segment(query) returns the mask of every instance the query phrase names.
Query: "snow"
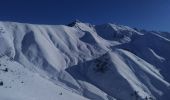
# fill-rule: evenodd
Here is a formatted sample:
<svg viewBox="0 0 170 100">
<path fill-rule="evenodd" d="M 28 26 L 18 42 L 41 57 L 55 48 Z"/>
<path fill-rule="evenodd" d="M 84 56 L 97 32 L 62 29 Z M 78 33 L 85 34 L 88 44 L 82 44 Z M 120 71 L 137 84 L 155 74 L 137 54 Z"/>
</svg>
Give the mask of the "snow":
<svg viewBox="0 0 170 100">
<path fill-rule="evenodd" d="M 161 61 L 164 61 L 166 59 L 162 57 L 157 54 L 151 49 L 149 49 L 155 57 Z"/>
<path fill-rule="evenodd" d="M 169 100 L 170 86 L 169 68 L 170 64 L 170 33 L 158 32 L 153 32 L 136 30 L 127 26 L 113 24 L 93 25 L 77 21 L 67 25 L 38 25 L 13 22 L 0 22 L 0 81 L 4 81 L 4 85 L 0 87 L 0 100 L 55 100 L 53 99 L 62 100 L 82 100 L 86 99 L 101 100 L 130 100 L 137 99 L 142 100 L 146 98 L 165 100 Z M 9 68 L 8 72 L 4 72 L 4 68 Z"/>
<path fill-rule="evenodd" d="M 77 71 L 81 72 L 80 76 L 82 74 L 87 78 L 86 81 L 96 86 L 100 87 L 103 91 L 116 98 L 122 99 L 125 100 L 131 100 L 132 96 L 128 94 L 134 93 L 132 92 L 137 91 L 140 93 L 138 95 L 142 98 L 148 97 L 157 98 L 158 95 L 161 96 L 164 90 L 168 89 L 170 85 L 168 82 L 164 81 L 158 70 L 156 69 L 145 61 L 126 51 L 122 50 L 117 50 L 108 53 L 105 55 L 101 57 L 95 61 L 86 62 L 85 64 L 80 65 L 76 66 L 78 70 L 72 70 L 74 71 L 69 71 L 73 76 L 74 77 L 79 80 L 85 80 L 80 78 L 79 78 L 75 75 L 77 75 Z M 106 68 L 104 72 L 97 72 L 94 70 L 98 64 L 98 63 L 102 65 L 102 66 Z M 157 95 L 152 95 L 155 91 Z M 155 81 L 155 83 L 153 83 L 149 80 Z M 107 63 L 104 65 L 102 64 Z M 119 96 L 122 95 L 124 96 Z"/>
<path fill-rule="evenodd" d="M 8 68 L 9 72 L 6 72 L 0 71 L 1 79 L 4 83 L 4 85 L 0 87 L 0 96 L 1 100 L 55 100 L 53 99 L 62 100 L 78 100 L 76 99 L 86 100 L 86 99 L 70 91 L 66 90 L 61 87 L 54 84 L 48 80 L 45 79 L 39 76 L 38 74 L 31 72 L 18 63 L 14 61 L 11 62 L 8 57 L 4 57 L 0 59 L 1 67 L 1 69 L 6 68 Z"/>
</svg>

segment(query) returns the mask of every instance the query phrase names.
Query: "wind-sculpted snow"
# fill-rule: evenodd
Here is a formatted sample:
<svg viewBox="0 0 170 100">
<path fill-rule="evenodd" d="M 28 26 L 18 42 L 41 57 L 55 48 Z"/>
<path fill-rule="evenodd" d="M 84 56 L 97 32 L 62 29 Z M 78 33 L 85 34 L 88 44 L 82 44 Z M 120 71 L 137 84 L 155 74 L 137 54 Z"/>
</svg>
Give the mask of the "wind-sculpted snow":
<svg viewBox="0 0 170 100">
<path fill-rule="evenodd" d="M 49 86 L 49 90 L 44 90 L 44 93 L 53 93 L 50 95 L 42 95 L 46 98 L 50 97 L 50 100 L 58 100 L 58 96 L 53 96 L 54 89 L 50 88 L 57 86 L 56 90 L 66 91 L 59 95 L 66 96 L 63 100 L 69 100 L 69 96 L 73 99 L 77 98 L 81 100 L 85 98 L 96 100 L 162 100 L 170 100 L 170 86 L 170 79 L 169 75 L 170 67 L 170 33 L 164 32 L 152 32 L 134 29 L 127 26 L 111 24 L 96 25 L 92 25 L 88 23 L 84 23 L 77 21 L 67 25 L 40 25 L 26 24 L 11 22 L 0 22 L 0 56 L 2 60 L 7 56 L 11 59 L 20 64 L 16 69 L 19 68 L 25 72 L 27 70 L 30 75 L 36 74 L 40 76 L 35 77 L 37 83 L 41 84 L 43 80 Z M 29 88 L 23 87 L 21 91 L 27 91 L 25 92 L 11 95 L 11 97 L 7 97 L 6 93 L 8 93 L 10 89 L 6 89 L 0 90 L 0 99 L 16 99 L 16 95 L 20 95 L 17 100 L 20 99 L 26 98 L 33 95 L 31 92 L 30 88 L 34 88 L 34 84 L 28 84 Z M 44 85 L 38 87 L 38 94 L 40 94 Z M 43 100 L 38 95 L 33 99 L 38 100 Z M 17 91 L 18 85 L 14 83 L 16 90 L 12 88 L 12 91 Z M 12 63 L 8 66 L 16 66 L 12 61 L 8 61 Z M 4 81 L 10 79 L 6 78 L 3 78 Z M 8 74 L 13 73 L 8 70 Z M 23 79 L 28 77 L 23 75 Z M 33 80 L 29 79 L 28 83 Z M 0 76 L 0 82 L 2 79 Z M 80 96 L 84 96 L 81 99 Z"/>
</svg>

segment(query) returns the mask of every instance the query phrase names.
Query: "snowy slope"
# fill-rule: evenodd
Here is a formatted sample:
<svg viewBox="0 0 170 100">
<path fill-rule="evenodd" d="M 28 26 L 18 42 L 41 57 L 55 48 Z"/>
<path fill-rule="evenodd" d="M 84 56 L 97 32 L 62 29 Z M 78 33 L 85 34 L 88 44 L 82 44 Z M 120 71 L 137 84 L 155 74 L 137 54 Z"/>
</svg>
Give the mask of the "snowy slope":
<svg viewBox="0 0 170 100">
<path fill-rule="evenodd" d="M 169 75 L 170 67 L 170 33 L 160 32 L 151 32 L 133 29 L 127 26 L 111 24 L 96 25 L 92 25 L 88 23 L 83 23 L 79 21 L 76 21 L 67 25 L 38 25 L 9 22 L 0 22 L 0 61 L 1 67 L 0 80 L 4 81 L 4 85 L 0 87 L 0 100 L 28 100 L 68 100 L 72 99 L 77 100 L 89 99 L 98 100 L 150 100 L 154 99 L 159 100 L 170 100 L 170 79 Z M 4 72 L 4 63 L 8 69 L 9 67 L 9 72 Z"/>
<path fill-rule="evenodd" d="M 162 76 L 156 68 L 145 61 L 131 53 L 130 52 L 118 49 L 118 50 L 113 51 L 106 54 L 94 60 L 86 62 L 70 68 L 68 71 L 69 72 L 78 80 L 84 80 L 83 77 L 86 77 L 86 81 L 98 87 L 108 94 L 118 99 L 125 100 L 132 100 L 132 94 L 136 91 L 140 92 L 138 94 L 142 99 L 147 98 L 145 97 L 156 99 L 154 98 L 159 98 L 162 100 L 164 100 L 169 97 L 168 93 L 170 84 L 164 80 L 163 80 Z M 78 77 L 76 72 L 80 72 L 78 74 L 83 75 Z M 163 98 L 160 96 L 164 95 L 164 97 Z"/>
<path fill-rule="evenodd" d="M 37 74 L 31 72 L 18 63 L 14 61 L 12 61 L 7 57 L 2 57 L 0 60 L 1 65 L 0 68 L 1 68 L 0 73 L 1 77 L 0 81 L 3 81 L 4 86 L 0 86 L 0 100 L 55 100 L 53 99 L 58 100 L 88 100 L 76 94 L 57 85 L 56 85 L 49 81 L 45 79 L 44 79 Z M 6 67 L 8 70 L 7 72 L 3 71 Z"/>
</svg>

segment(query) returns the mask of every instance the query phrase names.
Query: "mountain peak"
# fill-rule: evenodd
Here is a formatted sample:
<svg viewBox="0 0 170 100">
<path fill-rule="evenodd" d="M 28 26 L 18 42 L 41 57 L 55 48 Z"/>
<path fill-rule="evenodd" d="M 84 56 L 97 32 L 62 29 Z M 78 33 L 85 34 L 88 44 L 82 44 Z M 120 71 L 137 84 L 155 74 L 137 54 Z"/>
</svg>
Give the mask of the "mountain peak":
<svg viewBox="0 0 170 100">
<path fill-rule="evenodd" d="M 83 23 L 79 20 L 77 19 L 72 22 L 67 25 L 71 27 L 72 27 L 76 25 L 78 23 Z"/>
</svg>

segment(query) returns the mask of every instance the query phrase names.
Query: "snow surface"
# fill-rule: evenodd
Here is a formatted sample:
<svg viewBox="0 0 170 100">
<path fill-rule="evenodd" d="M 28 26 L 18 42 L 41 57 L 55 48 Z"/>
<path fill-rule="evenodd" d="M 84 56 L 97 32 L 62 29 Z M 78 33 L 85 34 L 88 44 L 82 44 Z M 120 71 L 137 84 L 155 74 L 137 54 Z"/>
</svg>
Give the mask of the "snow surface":
<svg viewBox="0 0 170 100">
<path fill-rule="evenodd" d="M 168 73 L 170 72 L 170 33 L 162 32 L 152 32 L 134 29 L 127 26 L 113 24 L 93 25 L 87 23 L 83 23 L 79 21 L 76 21 L 68 25 L 37 25 L 12 22 L 0 22 L 0 82 L 3 81 L 3 86 L 0 86 L 0 100 L 81 100 L 85 99 L 100 100 L 170 100 L 170 78 Z M 7 67 L 8 71 L 4 71 Z"/>
<path fill-rule="evenodd" d="M 2 57 L 0 60 L 1 66 L 0 68 L 3 69 L 8 68 L 8 72 L 0 71 L 1 78 L 0 80 L 3 81 L 4 85 L 2 86 L 0 86 L 0 100 L 55 100 L 88 100 L 76 94 L 71 91 L 65 89 L 59 86 L 54 84 L 48 80 L 41 77 L 39 74 L 31 72 L 25 68 L 20 64 L 14 61 L 11 61 L 10 58 L 6 57 Z"/>
</svg>

